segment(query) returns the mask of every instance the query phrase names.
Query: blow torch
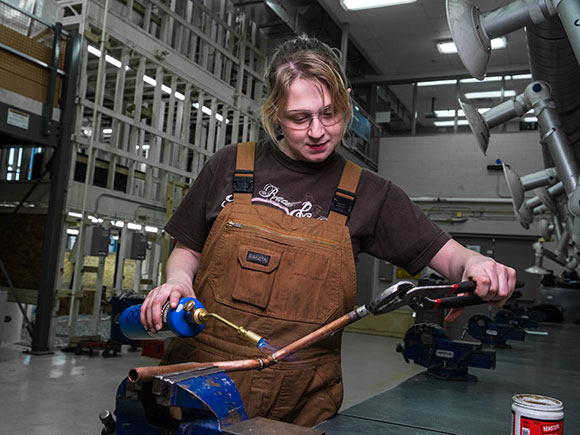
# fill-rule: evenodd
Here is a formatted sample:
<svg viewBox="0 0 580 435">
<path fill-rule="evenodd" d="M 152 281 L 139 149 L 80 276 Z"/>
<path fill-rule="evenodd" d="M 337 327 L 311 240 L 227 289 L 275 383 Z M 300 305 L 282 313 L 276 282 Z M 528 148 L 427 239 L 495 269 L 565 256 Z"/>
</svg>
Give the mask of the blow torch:
<svg viewBox="0 0 580 435">
<path fill-rule="evenodd" d="M 161 340 L 176 337 L 193 337 L 201 333 L 209 318 L 213 318 L 236 330 L 242 338 L 261 349 L 267 344 L 265 339 L 254 332 L 236 325 L 217 314 L 208 312 L 200 301 L 193 297 L 181 298 L 176 309 L 171 308 L 168 301 L 162 308 L 162 329 L 156 332 L 146 330 L 140 320 L 141 304 L 132 306 L 124 310 L 119 319 L 120 329 L 125 336 L 132 340 Z"/>
</svg>

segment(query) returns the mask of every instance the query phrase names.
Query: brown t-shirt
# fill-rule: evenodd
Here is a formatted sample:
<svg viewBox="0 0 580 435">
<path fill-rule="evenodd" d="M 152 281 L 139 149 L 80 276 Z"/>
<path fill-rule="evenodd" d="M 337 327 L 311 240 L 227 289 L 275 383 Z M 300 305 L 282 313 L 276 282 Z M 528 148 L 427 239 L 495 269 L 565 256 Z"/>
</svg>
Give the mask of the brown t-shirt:
<svg viewBox="0 0 580 435">
<path fill-rule="evenodd" d="M 450 238 L 421 211 L 398 186 L 366 169 L 362 173 L 357 189 L 355 202 L 347 224 L 350 231 L 355 259 L 359 252 L 365 252 L 404 268 L 412 274 L 422 269 Z M 257 143 L 256 149 L 253 203 L 257 206 L 270 206 L 299 218 L 309 218 L 326 219 L 345 161 L 337 151 L 322 163 L 311 163 L 292 160 L 280 151 L 272 141 Z M 213 155 L 204 167 L 166 227 L 166 231 L 190 249 L 201 252 L 212 225 L 225 203 L 233 201 L 232 180 L 235 165 L 236 149 L 234 145 L 225 147 Z"/>
</svg>

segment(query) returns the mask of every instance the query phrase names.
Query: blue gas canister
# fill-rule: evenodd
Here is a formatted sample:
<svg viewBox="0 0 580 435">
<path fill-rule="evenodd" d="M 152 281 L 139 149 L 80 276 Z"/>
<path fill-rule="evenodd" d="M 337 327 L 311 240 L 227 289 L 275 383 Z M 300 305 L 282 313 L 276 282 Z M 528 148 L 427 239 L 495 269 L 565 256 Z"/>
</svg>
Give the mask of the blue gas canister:
<svg viewBox="0 0 580 435">
<path fill-rule="evenodd" d="M 193 337 L 199 334 L 203 329 L 206 324 L 197 324 L 193 319 L 193 311 L 200 308 L 204 309 L 203 305 L 198 299 L 188 297 L 180 299 L 179 303 L 176 309 L 172 309 L 168 300 L 162 309 L 162 329 L 157 332 L 150 332 L 145 329 L 140 320 L 140 316 L 141 304 L 132 306 L 124 310 L 120 318 L 120 328 L 123 334 L 128 338 L 134 340 L 159 340 L 176 337 Z M 188 304 L 191 300 L 195 305 Z M 187 304 L 189 309 L 183 309 Z"/>
</svg>

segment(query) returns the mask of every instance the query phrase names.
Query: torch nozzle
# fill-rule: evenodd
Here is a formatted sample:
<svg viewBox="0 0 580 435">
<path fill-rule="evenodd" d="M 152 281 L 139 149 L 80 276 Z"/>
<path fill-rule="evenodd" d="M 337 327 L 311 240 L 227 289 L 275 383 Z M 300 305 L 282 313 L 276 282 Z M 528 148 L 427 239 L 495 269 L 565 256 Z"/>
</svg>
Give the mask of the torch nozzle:
<svg viewBox="0 0 580 435">
<path fill-rule="evenodd" d="M 194 311 L 192 315 L 194 322 L 200 325 L 206 323 L 209 318 L 214 318 L 218 320 L 237 331 L 238 334 L 245 340 L 260 348 L 262 347 L 265 340 L 260 336 L 254 332 L 246 329 L 244 327 L 236 325 L 224 318 L 219 315 L 214 313 L 209 313 L 206 309 L 200 308 Z"/>
</svg>

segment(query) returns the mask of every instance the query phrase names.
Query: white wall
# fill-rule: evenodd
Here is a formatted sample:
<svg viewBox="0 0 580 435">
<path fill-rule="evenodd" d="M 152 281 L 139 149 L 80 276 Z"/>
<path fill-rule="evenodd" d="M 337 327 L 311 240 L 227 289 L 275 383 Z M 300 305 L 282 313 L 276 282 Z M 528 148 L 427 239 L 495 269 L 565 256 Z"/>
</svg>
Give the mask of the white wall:
<svg viewBox="0 0 580 435">
<path fill-rule="evenodd" d="M 518 223 L 513 214 L 510 194 L 502 171 L 489 171 L 487 165 L 495 165 L 498 159 L 508 164 L 521 176 L 544 169 L 541 148 L 537 131 L 527 132 L 492 134 L 486 157 L 482 154 L 472 134 L 451 134 L 423 136 L 391 137 L 380 139 L 379 173 L 401 187 L 445 230 L 451 233 L 459 233 L 524 236 L 535 237 L 539 232 L 535 223 L 527 231 Z M 464 211 L 463 216 L 468 217 L 467 222 L 453 223 L 445 220 L 454 216 L 457 210 Z M 441 198 L 441 202 L 433 203 L 429 199 Z M 532 191 L 526 197 L 534 196 Z M 458 199 L 466 200 L 457 204 Z"/>
<path fill-rule="evenodd" d="M 539 276 L 527 274 L 524 270 L 534 262 L 532 243 L 539 235 L 538 225 L 533 224 L 529 230 L 524 229 L 515 219 L 508 188 L 502 171 L 489 171 L 486 165 L 495 165 L 497 159 L 508 164 L 521 176 L 544 169 L 541 147 L 537 130 L 529 132 L 499 133 L 492 134 L 487 156 L 483 155 L 471 134 L 451 134 L 424 136 L 390 137 L 381 139 L 379 154 L 379 173 L 401 187 L 413 198 L 424 198 L 416 201 L 421 208 L 445 230 L 455 236 L 463 243 L 481 235 L 482 239 L 477 244 L 497 245 L 500 253 L 481 252 L 516 267 L 519 278 L 526 281 L 526 299 L 536 301 Z M 463 216 L 468 217 L 467 221 L 458 223 L 445 222 L 444 216 L 455 217 L 458 210 L 464 210 Z M 430 202 L 425 197 L 452 199 L 448 202 Z M 554 264 L 548 261 L 547 267 L 554 269 Z M 506 244 L 510 249 L 499 248 Z M 532 191 L 525 196 L 534 196 Z M 460 202 L 455 202 L 459 198 L 465 198 Z"/>
<path fill-rule="evenodd" d="M 499 193 L 503 196 L 510 195 L 502 172 L 489 172 L 486 165 L 493 164 L 499 159 L 508 164 L 521 176 L 544 169 L 538 131 L 526 132 L 492 134 L 486 157 L 483 155 L 472 134 L 450 134 L 426 136 L 389 137 L 380 139 L 379 173 L 399 185 L 412 197 L 426 196 L 451 197 L 498 198 L 497 190 L 499 177 Z"/>
</svg>

